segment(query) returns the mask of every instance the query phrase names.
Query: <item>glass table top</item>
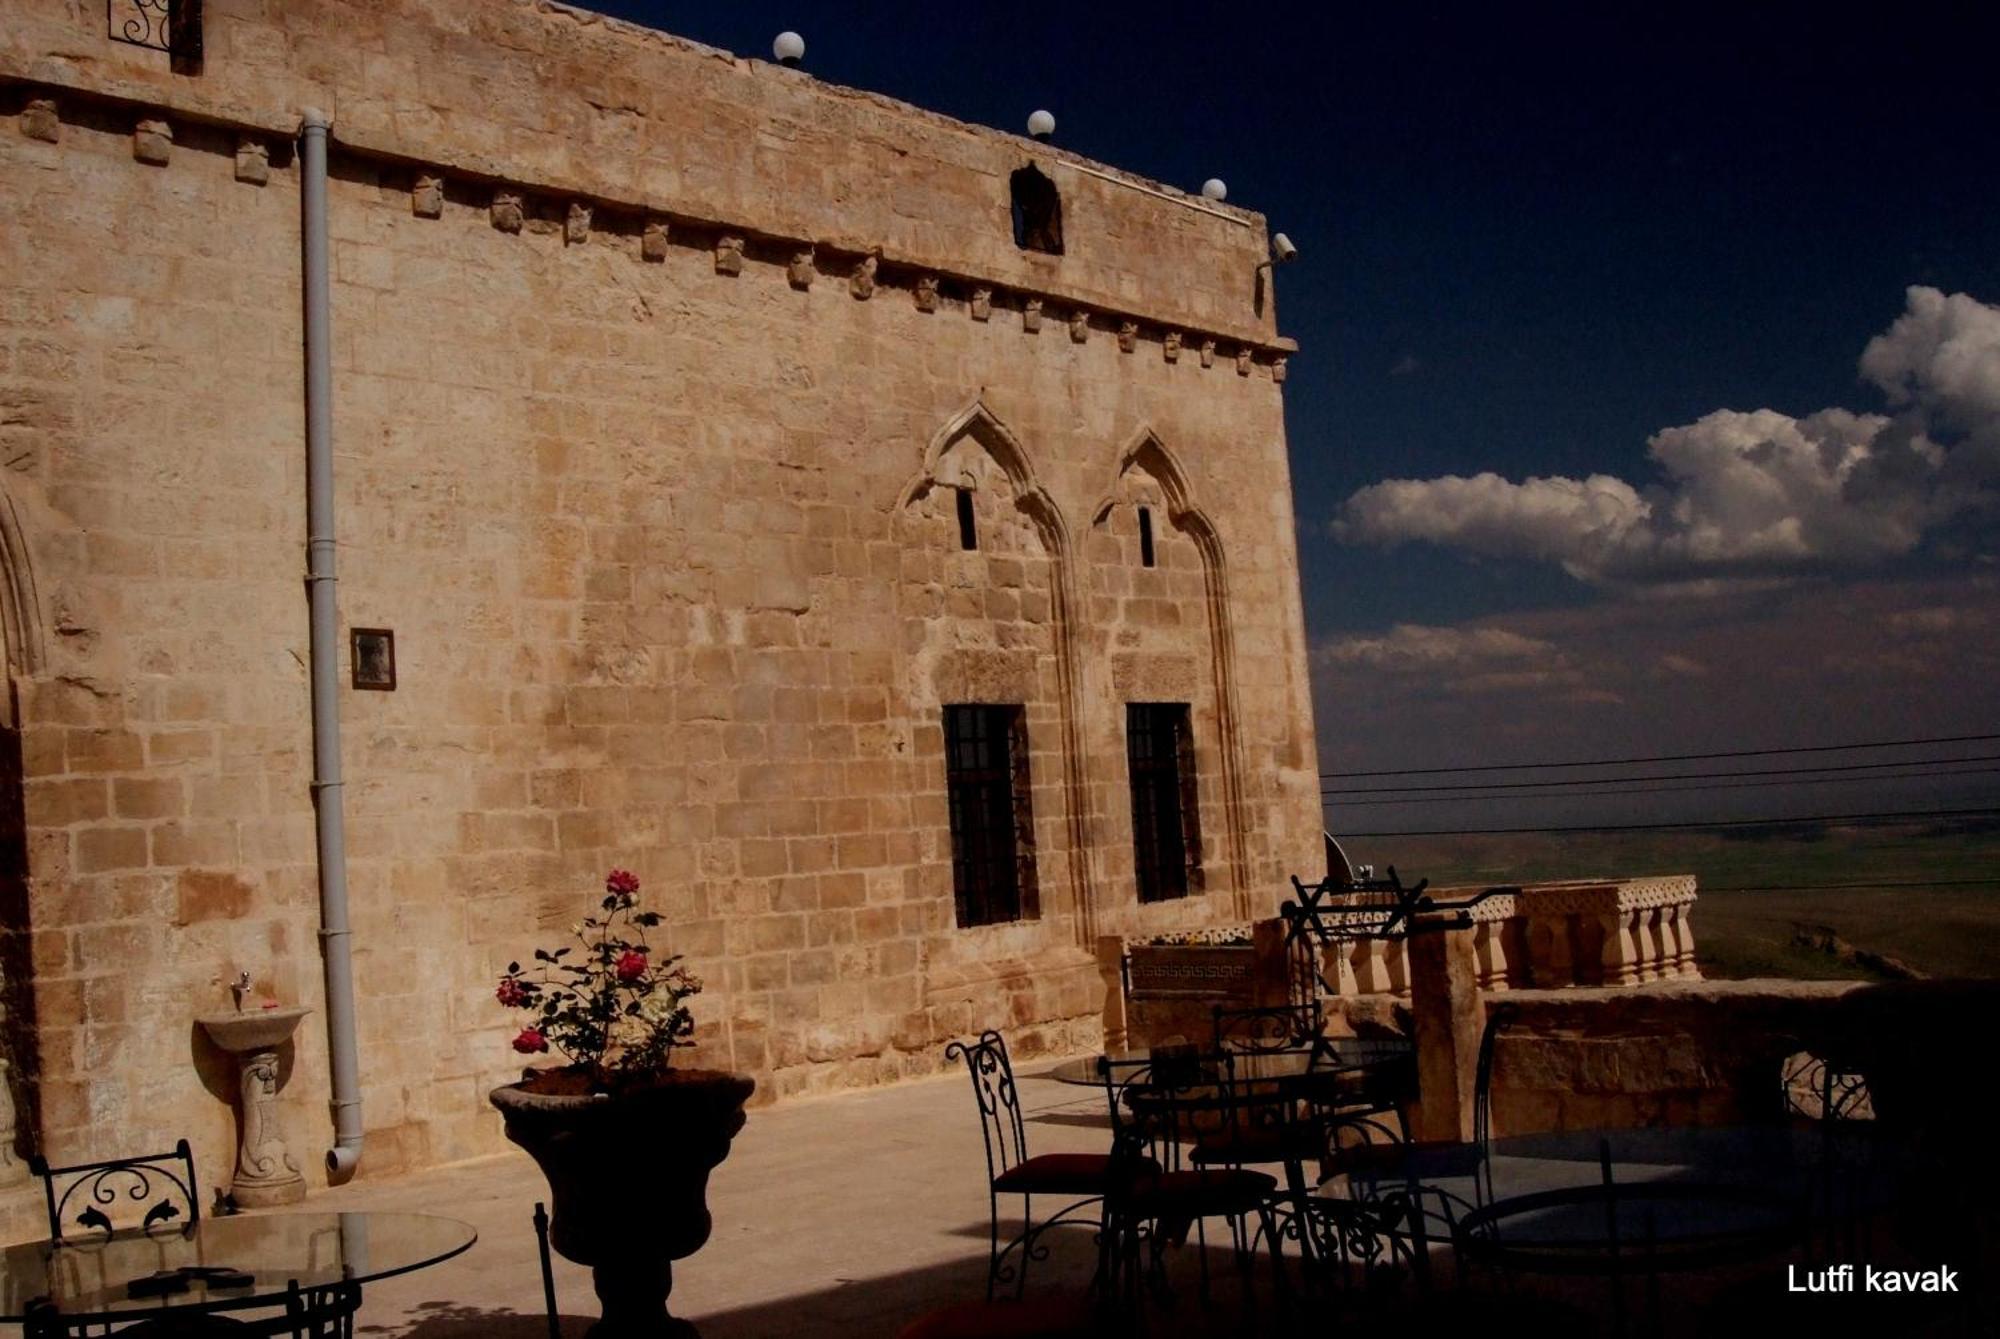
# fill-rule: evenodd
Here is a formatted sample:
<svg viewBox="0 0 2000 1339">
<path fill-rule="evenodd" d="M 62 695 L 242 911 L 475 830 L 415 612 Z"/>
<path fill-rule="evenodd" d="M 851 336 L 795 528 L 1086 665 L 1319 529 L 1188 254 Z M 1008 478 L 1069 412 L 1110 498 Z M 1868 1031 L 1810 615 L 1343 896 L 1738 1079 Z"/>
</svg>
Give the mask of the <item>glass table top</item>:
<svg viewBox="0 0 2000 1339">
<path fill-rule="evenodd" d="M 209 1217 L 186 1227 L 157 1227 L 149 1233 L 134 1229 L 59 1245 L 45 1241 L 5 1247 L 0 1277 L 0 1322 L 17 1321 L 44 1299 L 64 1316 L 234 1309 L 266 1305 L 283 1296 L 294 1281 L 304 1291 L 345 1282 L 360 1284 L 440 1263 L 468 1249 L 478 1238 L 472 1225 L 442 1216 L 410 1213 L 302 1212 Z M 228 1286 L 195 1278 L 172 1294 L 132 1296 L 127 1285 L 160 1272 L 203 1267 L 230 1270 L 250 1278 L 248 1285 Z"/>
</svg>

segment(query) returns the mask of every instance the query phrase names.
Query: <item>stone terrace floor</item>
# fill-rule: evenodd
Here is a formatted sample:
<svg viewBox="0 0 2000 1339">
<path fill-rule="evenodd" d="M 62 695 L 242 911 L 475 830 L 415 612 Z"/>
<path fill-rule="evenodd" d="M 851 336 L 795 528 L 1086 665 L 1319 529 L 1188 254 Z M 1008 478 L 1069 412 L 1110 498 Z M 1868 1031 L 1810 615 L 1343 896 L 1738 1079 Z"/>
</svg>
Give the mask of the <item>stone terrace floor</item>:
<svg viewBox="0 0 2000 1339">
<path fill-rule="evenodd" d="M 793 1335 L 892 1339 L 908 1321 L 932 1308 L 983 1296 L 987 1230 L 984 1154 L 971 1090 L 962 1072 L 896 1086 L 752 1110 L 730 1156 L 710 1180 L 714 1236 L 703 1250 L 677 1266 L 670 1307 L 712 1339 L 757 1339 Z M 367 1286 L 356 1334 L 377 1339 L 546 1339 L 531 1213 L 547 1187 L 527 1155 L 512 1153 L 410 1176 L 352 1185 L 314 1197 L 311 1208 L 434 1211 L 471 1221 L 481 1236 L 471 1251 L 443 1265 Z M 1247 1310 L 1226 1252 L 1211 1244 L 1214 1305 L 1198 1303 L 1192 1241 L 1168 1255 L 1175 1300 L 1170 1311 L 1147 1308 L 1146 1332 L 1154 1339 L 1472 1330 L 1589 1336 L 1609 1332 L 1599 1286 L 1550 1292 L 1511 1284 L 1437 1288 L 1413 1315 L 1407 1294 L 1320 1300 L 1285 1312 L 1273 1307 L 1268 1259 L 1260 1259 Z M 1677 1275 L 1658 1332 L 1675 1336 L 1807 1328 L 1817 1336 L 1970 1334 L 1965 1313 L 1909 1306 L 1914 1299 L 1825 1296 L 1806 1302 L 1785 1296 L 1783 1265 L 1760 1262 L 1725 1293 Z M 1033 1152 L 1103 1151 L 1109 1139 L 1101 1091 L 1040 1078 L 1049 1063 L 1024 1064 L 1019 1085 Z M 1083 1290 L 1095 1262 L 1091 1234 L 1082 1229 L 1051 1234 L 1052 1257 L 1030 1272 L 1030 1293 Z M 597 1312 L 587 1270 L 557 1258 L 556 1283 L 565 1339 L 578 1339 Z"/>
<path fill-rule="evenodd" d="M 705 1339 L 793 1334 L 891 1339 L 905 1322 L 933 1306 L 983 1296 L 988 1218 L 983 1149 L 971 1089 L 962 1071 L 904 1085 L 752 1109 L 730 1155 L 711 1178 L 709 1202 L 716 1227 L 706 1248 L 676 1266 L 670 1309 L 700 1326 Z M 313 1197 L 310 1208 L 433 1211 L 471 1221 L 481 1236 L 471 1251 L 443 1265 L 367 1286 L 356 1334 L 414 1339 L 539 1339 L 546 1334 L 531 1214 L 534 1201 L 548 1199 L 545 1181 L 526 1154 L 509 1154 L 404 1177 L 360 1182 Z M 1102 1151 L 1108 1144 L 1102 1091 L 1028 1077 L 1047 1063 L 1024 1063 L 1020 1086 L 1034 1152 Z M 1031 1275 L 1031 1288 L 1085 1284 L 1094 1261 L 1088 1232 L 1052 1233 L 1053 1257 Z M 597 1311 L 588 1270 L 556 1258 L 556 1285 L 565 1336 L 580 1335 Z"/>
</svg>

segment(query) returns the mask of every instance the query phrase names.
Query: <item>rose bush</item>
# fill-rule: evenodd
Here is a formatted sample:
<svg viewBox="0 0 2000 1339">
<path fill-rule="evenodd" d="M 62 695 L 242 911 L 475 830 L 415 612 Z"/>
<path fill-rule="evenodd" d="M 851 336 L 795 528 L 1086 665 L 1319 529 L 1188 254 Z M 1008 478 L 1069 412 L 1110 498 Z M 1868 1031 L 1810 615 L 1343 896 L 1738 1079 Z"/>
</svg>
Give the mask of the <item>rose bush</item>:
<svg viewBox="0 0 2000 1339">
<path fill-rule="evenodd" d="M 674 1048 L 691 1044 L 692 1014 L 684 1001 L 701 990 L 701 982 L 686 970 L 679 954 L 656 959 L 644 934 L 661 923 L 659 914 L 638 908 L 639 879 L 629 871 L 614 869 L 607 876 L 600 910 L 572 927 L 578 943 L 534 952 L 537 974 L 527 975 L 519 962 L 510 963 L 494 992 L 501 1006 L 527 1011 L 531 1020 L 512 1040 L 513 1049 L 525 1055 L 558 1050 L 597 1090 L 640 1081 L 668 1069 Z"/>
</svg>

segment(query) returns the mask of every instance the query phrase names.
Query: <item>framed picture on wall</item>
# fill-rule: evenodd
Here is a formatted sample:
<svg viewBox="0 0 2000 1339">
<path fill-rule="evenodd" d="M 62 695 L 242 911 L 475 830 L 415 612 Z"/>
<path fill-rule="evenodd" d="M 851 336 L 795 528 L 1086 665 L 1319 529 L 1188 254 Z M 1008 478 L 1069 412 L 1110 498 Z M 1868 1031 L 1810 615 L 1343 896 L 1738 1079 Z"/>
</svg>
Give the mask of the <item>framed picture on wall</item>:
<svg viewBox="0 0 2000 1339">
<path fill-rule="evenodd" d="M 396 688 L 394 633 L 391 629 L 361 628 L 351 628 L 350 637 L 352 687 L 357 690 L 392 691 Z"/>
</svg>

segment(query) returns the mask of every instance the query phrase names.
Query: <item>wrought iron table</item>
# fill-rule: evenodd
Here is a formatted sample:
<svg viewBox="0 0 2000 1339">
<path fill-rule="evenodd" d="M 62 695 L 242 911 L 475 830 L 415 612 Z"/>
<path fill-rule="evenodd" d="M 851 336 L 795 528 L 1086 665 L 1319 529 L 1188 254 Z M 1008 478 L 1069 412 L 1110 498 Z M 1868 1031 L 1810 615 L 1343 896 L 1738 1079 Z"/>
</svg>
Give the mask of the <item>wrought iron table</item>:
<svg viewBox="0 0 2000 1339">
<path fill-rule="evenodd" d="M 1407 1040 L 1343 1037 L 1321 1039 L 1321 1055 L 1316 1061 L 1301 1048 L 1266 1054 L 1246 1050 L 1233 1055 L 1234 1073 L 1239 1080 L 1269 1081 L 1277 1085 L 1310 1087 L 1320 1083 L 1364 1084 L 1380 1077 L 1405 1075 L 1414 1063 L 1414 1051 Z M 1143 1050 L 1084 1057 L 1065 1061 L 1038 1075 L 1061 1083 L 1084 1086 L 1103 1086 L 1099 1060 L 1108 1060 L 1116 1068 L 1128 1069 L 1164 1058 Z"/>
<path fill-rule="evenodd" d="M 473 1226 L 447 1217 L 406 1213 L 319 1212 L 205 1217 L 193 1224 L 122 1230 L 94 1241 L 38 1242 L 6 1247 L 0 1261 L 0 1323 L 23 1324 L 30 1336 L 71 1334 L 81 1325 L 118 1325 L 152 1319 L 186 1323 L 206 1317 L 241 1320 L 266 1333 L 345 1334 L 363 1284 L 438 1264 L 467 1250 L 478 1238 Z M 254 1311 L 276 1312 L 263 1318 L 242 1315 Z"/>
</svg>

